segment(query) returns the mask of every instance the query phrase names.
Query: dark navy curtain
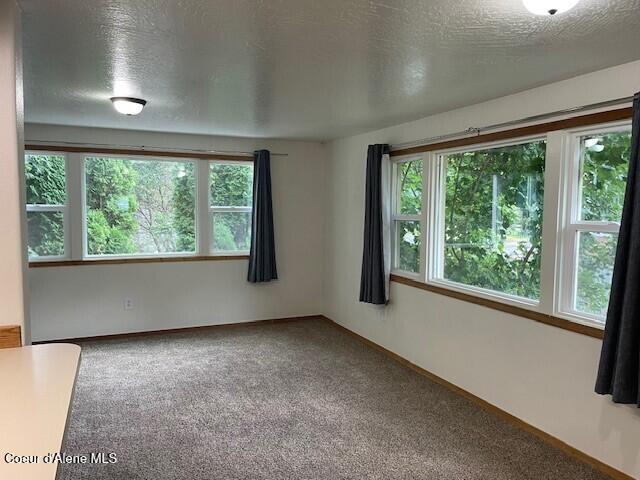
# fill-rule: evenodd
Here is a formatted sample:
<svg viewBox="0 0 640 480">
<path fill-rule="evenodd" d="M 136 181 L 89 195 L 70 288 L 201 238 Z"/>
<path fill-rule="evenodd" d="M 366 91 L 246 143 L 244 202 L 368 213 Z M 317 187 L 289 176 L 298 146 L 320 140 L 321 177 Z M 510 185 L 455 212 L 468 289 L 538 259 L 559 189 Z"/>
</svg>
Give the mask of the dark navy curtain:
<svg viewBox="0 0 640 480">
<path fill-rule="evenodd" d="M 612 286 L 595 392 L 601 394 L 611 394 L 613 402 L 640 405 L 639 385 L 640 379 L 640 170 L 640 92 L 634 96 L 631 153 L 626 191 L 613 274 Z"/>
<path fill-rule="evenodd" d="M 253 203 L 251 240 L 248 276 L 248 281 L 252 283 L 267 282 L 277 279 L 276 258 L 274 236 L 270 163 L 270 152 L 266 150 L 254 151 Z"/>
<path fill-rule="evenodd" d="M 368 145 L 366 173 L 366 185 L 364 231 L 363 251 L 361 277 L 360 294 L 359 298 L 361 302 L 379 305 L 384 305 L 388 301 L 386 289 L 385 254 L 383 227 L 383 156 L 389 153 L 389 145 L 385 144 Z"/>
</svg>

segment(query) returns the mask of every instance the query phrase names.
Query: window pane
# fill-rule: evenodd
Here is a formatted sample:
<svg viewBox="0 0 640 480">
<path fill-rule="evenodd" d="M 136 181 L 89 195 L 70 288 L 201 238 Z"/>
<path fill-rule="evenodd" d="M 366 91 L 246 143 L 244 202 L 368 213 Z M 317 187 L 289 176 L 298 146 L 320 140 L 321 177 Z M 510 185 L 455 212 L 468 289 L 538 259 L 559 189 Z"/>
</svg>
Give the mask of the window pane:
<svg viewBox="0 0 640 480">
<path fill-rule="evenodd" d="M 251 233 L 251 212 L 212 212 L 212 251 L 219 251 L 228 252 L 235 251 L 247 251 L 250 249 Z"/>
<path fill-rule="evenodd" d="M 420 264 L 420 244 L 421 240 L 420 221 L 396 221 L 396 227 L 397 263 L 396 268 L 403 271 L 418 273 Z"/>
<path fill-rule="evenodd" d="M 34 258 L 46 256 L 64 256 L 64 235 L 63 212 L 37 212 L 27 211 L 28 241 L 28 248 L 29 258 Z"/>
<path fill-rule="evenodd" d="M 66 201 L 65 157 L 60 155 L 45 155 L 25 154 L 26 204 L 53 205 L 64 205 Z"/>
<path fill-rule="evenodd" d="M 446 155 L 445 232 L 444 278 L 460 283 L 533 299 L 539 298 L 544 167 L 546 142 L 538 141 L 519 145 Z"/>
<path fill-rule="evenodd" d="M 624 198 L 630 153 L 631 132 L 627 131 L 581 137 L 581 208 L 580 219 L 587 221 L 620 221 Z"/>
<path fill-rule="evenodd" d="M 414 161 L 399 163 L 397 167 L 397 188 L 399 200 L 399 213 L 410 215 L 420 213 L 422 205 L 422 178 L 423 164 L 422 160 L 416 160 Z"/>
<path fill-rule="evenodd" d="M 577 311 L 605 317 L 608 305 L 617 240 L 617 234 L 589 232 L 580 232 L 578 240 L 578 265 L 575 307 Z"/>
<path fill-rule="evenodd" d="M 87 228 L 87 245 L 89 255 L 120 255 L 195 252 L 195 186 L 194 163 L 184 162 L 89 157 L 85 160 Z"/>
<path fill-rule="evenodd" d="M 210 197 L 211 206 L 216 206 L 220 207 L 229 206 L 252 206 L 252 200 L 253 166 L 250 164 L 232 164 L 210 163 L 210 182 L 211 186 Z"/>
</svg>

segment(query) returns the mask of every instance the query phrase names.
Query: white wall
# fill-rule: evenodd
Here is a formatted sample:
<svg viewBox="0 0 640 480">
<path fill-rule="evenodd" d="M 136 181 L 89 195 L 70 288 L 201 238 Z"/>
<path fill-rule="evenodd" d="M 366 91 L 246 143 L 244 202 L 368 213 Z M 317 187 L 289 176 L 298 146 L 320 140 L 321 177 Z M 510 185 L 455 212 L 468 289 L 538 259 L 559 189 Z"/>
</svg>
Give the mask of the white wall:
<svg viewBox="0 0 640 480">
<path fill-rule="evenodd" d="M 640 413 L 634 407 L 618 406 L 593 393 L 600 341 L 578 334 L 402 285 L 392 284 L 393 303 L 388 308 L 375 308 L 358 303 L 363 221 L 365 153 L 367 143 L 398 143 L 564 108 L 631 95 L 640 88 L 640 61 L 489 102 L 362 135 L 337 140 L 327 147 L 313 143 L 265 141 L 27 125 L 28 140 L 74 141 L 247 151 L 258 147 L 289 153 L 289 157 L 273 157 L 274 204 L 280 281 L 271 285 L 250 285 L 245 282 L 246 261 L 43 268 L 30 270 L 33 334 L 35 340 L 115 333 L 321 313 L 577 448 L 633 476 L 640 476 Z M 136 310 L 125 312 L 121 302 L 126 295 L 136 301 Z"/>
<path fill-rule="evenodd" d="M 321 313 L 322 293 L 325 147 L 318 143 L 256 140 L 110 130 L 59 127 L 42 125 L 26 125 L 26 142 L 35 140 L 66 141 L 119 145 L 140 145 L 163 148 L 196 148 L 239 151 L 251 151 L 256 148 L 266 148 L 289 156 L 272 156 L 272 181 L 275 231 L 279 280 L 270 284 L 254 285 L 246 282 L 247 260 L 33 268 L 29 270 L 33 341 L 236 322 L 317 314 Z M 133 299 L 135 308 L 126 312 L 123 307 L 124 297 Z"/>
<path fill-rule="evenodd" d="M 366 145 L 373 143 L 399 143 L 525 117 L 531 115 L 628 96 L 640 89 L 640 62 L 635 62 L 481 104 L 425 118 L 421 120 L 335 141 L 331 144 L 327 169 L 325 252 L 325 314 L 337 322 L 596 458 L 635 477 L 640 477 L 640 411 L 634 407 L 613 405 L 608 398 L 593 394 L 601 341 L 592 338 L 403 285 L 393 283 L 391 290 L 392 303 L 385 309 L 358 303 L 362 241 Z"/>
<path fill-rule="evenodd" d="M 0 212 L 0 250 L 3 254 L 0 263 L 0 325 L 21 325 L 24 339 L 29 340 L 28 310 L 25 301 L 26 281 L 23 193 L 22 142 L 23 124 L 22 67 L 20 33 L 20 11 L 14 0 L 0 1 L 0 106 L 0 204 L 3 208 Z"/>
</svg>

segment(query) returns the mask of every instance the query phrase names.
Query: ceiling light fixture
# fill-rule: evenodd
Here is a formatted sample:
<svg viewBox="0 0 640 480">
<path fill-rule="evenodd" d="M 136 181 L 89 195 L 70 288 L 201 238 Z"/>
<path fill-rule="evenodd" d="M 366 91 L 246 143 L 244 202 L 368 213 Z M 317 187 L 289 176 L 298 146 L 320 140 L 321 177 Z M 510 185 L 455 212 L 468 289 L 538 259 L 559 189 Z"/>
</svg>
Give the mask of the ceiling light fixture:
<svg viewBox="0 0 640 480">
<path fill-rule="evenodd" d="M 126 115 L 138 115 L 146 104 L 147 103 L 145 100 L 131 97 L 112 97 L 111 100 L 115 109 L 120 113 Z"/>
<path fill-rule="evenodd" d="M 523 0 L 524 6 L 532 13 L 538 15 L 553 15 L 565 12 L 576 6 L 579 0 Z"/>
</svg>

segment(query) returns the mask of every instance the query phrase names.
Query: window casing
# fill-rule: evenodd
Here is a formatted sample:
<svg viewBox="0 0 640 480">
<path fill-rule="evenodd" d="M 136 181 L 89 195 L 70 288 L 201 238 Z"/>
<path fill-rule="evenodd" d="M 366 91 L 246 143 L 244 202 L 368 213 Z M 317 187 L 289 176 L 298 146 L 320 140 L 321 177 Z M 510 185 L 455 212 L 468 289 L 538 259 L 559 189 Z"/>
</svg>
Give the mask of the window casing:
<svg viewBox="0 0 640 480">
<path fill-rule="evenodd" d="M 392 228 L 392 273 L 431 285 L 532 311 L 532 315 L 542 314 L 602 329 L 604 321 L 603 299 L 609 285 L 622 206 L 627 164 L 618 158 L 625 158 L 628 163 L 628 153 L 624 153 L 624 139 L 617 138 L 616 169 L 608 186 L 595 180 L 588 184 L 600 188 L 610 188 L 615 183 L 614 199 L 611 201 L 592 195 L 589 202 L 601 209 L 609 203 L 616 205 L 609 216 L 603 219 L 581 216 L 585 186 L 584 151 L 584 139 L 615 133 L 629 134 L 630 126 L 628 120 L 579 130 L 554 131 L 542 136 L 476 145 L 455 149 L 426 152 L 420 155 L 393 158 L 392 192 L 394 205 Z M 523 169 L 523 183 L 516 193 L 528 201 L 509 205 L 503 202 L 502 207 L 516 219 L 531 206 L 522 209 L 534 199 L 540 209 L 537 221 L 539 241 L 538 264 L 532 272 L 539 275 L 539 286 L 534 295 L 523 295 L 516 290 L 492 288 L 491 284 L 458 281 L 446 272 L 447 224 L 447 161 L 462 153 L 537 143 L 543 156 L 543 168 L 534 167 L 535 181 L 525 179 L 532 173 L 528 167 Z M 398 165 L 421 158 L 424 163 L 422 196 L 424 205 L 419 213 L 405 219 L 398 207 Z M 399 268 L 399 243 L 397 239 L 397 222 L 404 220 L 419 222 L 421 234 L 420 267 L 418 273 Z M 487 223 L 493 225 L 500 224 L 499 213 L 495 211 L 495 195 L 487 199 Z M 584 283 L 593 267 L 594 248 L 596 259 L 600 259 L 596 285 Z M 509 237 L 513 235 L 528 247 L 530 243 L 527 237 L 505 228 L 502 243 L 511 242 Z M 597 313 L 584 307 L 583 290 L 596 299 Z M 500 196 L 500 185 L 495 186 L 495 177 L 485 187 Z M 597 167 L 591 174 L 600 179 Z M 591 159 L 591 171 L 598 164 Z M 603 169 L 609 173 L 611 165 L 604 165 Z M 530 189 L 536 186 L 537 195 Z"/>
<path fill-rule="evenodd" d="M 25 152 L 26 201 L 27 221 L 27 242 L 29 261 L 45 261 L 67 259 L 69 254 L 68 202 L 67 181 L 67 158 L 65 154 L 48 152 Z"/>
<path fill-rule="evenodd" d="M 429 278 L 435 283 L 503 297 L 522 304 L 536 305 L 539 300 L 542 212 L 546 148 L 544 139 L 527 139 L 526 141 L 489 145 L 435 153 L 437 191 L 434 232 L 437 248 Z"/>
<path fill-rule="evenodd" d="M 424 224 L 422 212 L 424 211 L 423 189 L 424 179 L 424 161 L 421 155 L 400 160 L 393 163 L 392 173 L 393 183 L 391 190 L 392 196 L 391 208 L 392 212 L 391 218 L 392 246 L 392 269 L 410 275 L 419 275 L 423 270 L 422 266 L 424 255 L 422 249 L 422 238 L 424 230 Z"/>
<path fill-rule="evenodd" d="M 622 124 L 605 128 L 599 127 L 571 132 L 568 144 L 565 167 L 567 180 L 565 184 L 566 199 L 564 213 L 565 219 L 560 238 L 560 245 L 562 262 L 559 285 L 560 291 L 558 309 L 559 313 L 573 319 L 584 319 L 600 324 L 604 324 L 620 223 L 630 151 L 630 126 Z"/>
<path fill-rule="evenodd" d="M 227 255 L 236 255 L 248 252 L 250 248 L 253 194 L 253 165 L 247 162 L 221 161 L 212 161 L 209 165 L 209 212 L 211 239 L 210 250 L 212 254 Z"/>
<path fill-rule="evenodd" d="M 130 258 L 150 256 L 196 255 L 196 161 L 184 160 L 86 155 L 83 159 L 83 246 L 84 258 L 90 259 L 103 258 Z"/>
</svg>

